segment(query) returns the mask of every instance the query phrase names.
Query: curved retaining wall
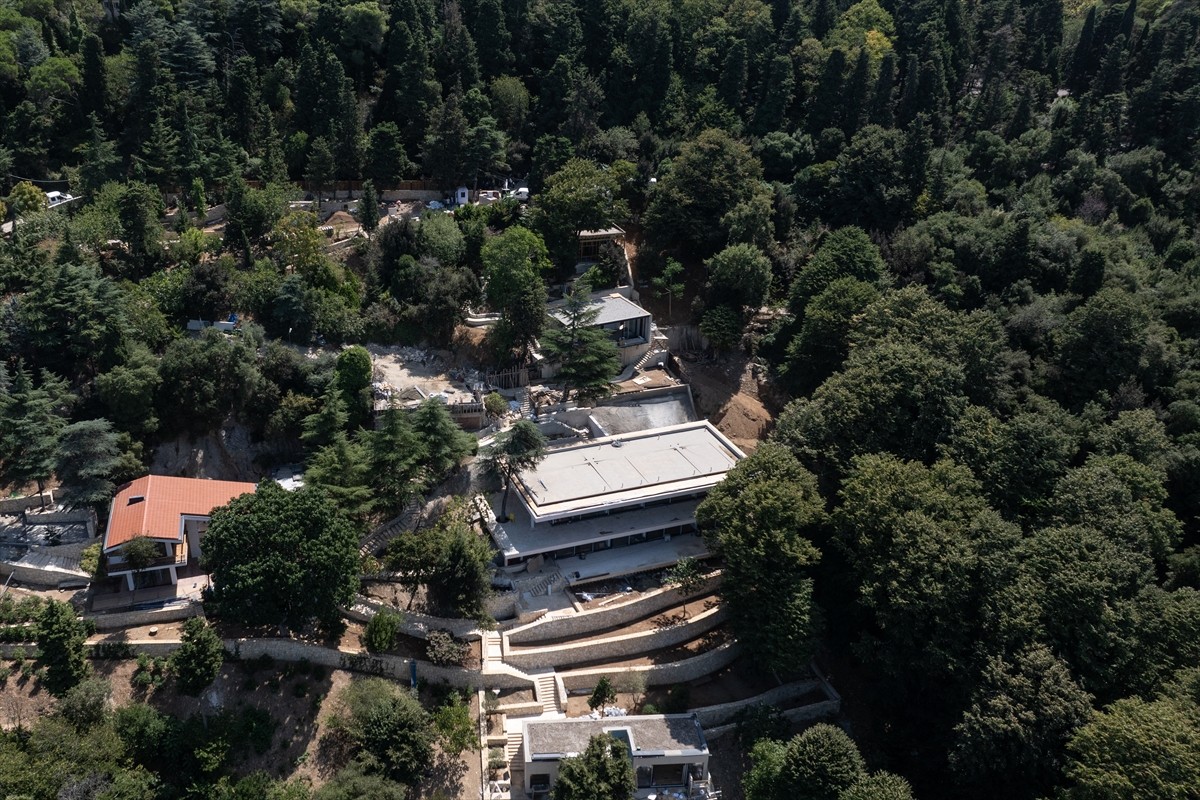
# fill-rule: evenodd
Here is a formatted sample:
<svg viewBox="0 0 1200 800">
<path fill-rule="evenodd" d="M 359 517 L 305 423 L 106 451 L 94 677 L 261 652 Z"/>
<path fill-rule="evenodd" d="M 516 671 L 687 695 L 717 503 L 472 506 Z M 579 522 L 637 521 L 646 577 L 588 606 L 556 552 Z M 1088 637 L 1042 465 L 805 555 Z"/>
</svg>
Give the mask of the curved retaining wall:
<svg viewBox="0 0 1200 800">
<path fill-rule="evenodd" d="M 700 613 L 688 620 L 666 628 L 638 632 L 587 641 L 573 642 L 534 648 L 518 648 L 504 652 L 504 661 L 520 669 L 557 668 L 596 661 L 625 659 L 635 657 L 692 640 L 713 629 L 726 617 L 724 608 L 716 607 Z"/>
<path fill-rule="evenodd" d="M 821 691 L 822 685 L 820 681 L 812 679 L 790 683 L 777 687 L 754 697 L 722 704 L 705 707 L 693 710 L 702 726 L 707 729 L 729 722 L 743 709 L 760 704 L 772 705 L 793 700 L 815 691 Z"/>
<path fill-rule="evenodd" d="M 399 612 L 403 618 L 401 630 L 407 635 L 423 639 L 427 638 L 428 633 L 433 630 L 447 630 L 457 637 L 466 639 L 479 638 L 479 622 L 457 618 L 441 618 L 395 608 L 360 595 L 356 597 L 354 607 L 343 610 L 343 614 L 349 619 L 367 624 L 380 610 L 386 608 Z"/>
<path fill-rule="evenodd" d="M 633 673 L 643 673 L 647 686 L 659 686 L 692 681 L 713 673 L 727 666 L 740 655 L 740 646 L 735 640 L 691 658 L 669 663 L 614 668 L 610 667 L 591 668 L 558 673 L 567 691 L 593 689 L 601 677 Z"/>
<path fill-rule="evenodd" d="M 677 587 L 655 590 L 630 601 L 592 610 L 564 616 L 549 617 L 512 629 L 506 633 L 507 644 L 522 645 L 534 644 L 539 641 L 585 635 L 635 621 L 676 605 L 686 598 L 702 595 L 715 589 L 720 584 L 720 572 L 711 574 L 701 589 L 691 595 L 683 595 Z"/>
</svg>

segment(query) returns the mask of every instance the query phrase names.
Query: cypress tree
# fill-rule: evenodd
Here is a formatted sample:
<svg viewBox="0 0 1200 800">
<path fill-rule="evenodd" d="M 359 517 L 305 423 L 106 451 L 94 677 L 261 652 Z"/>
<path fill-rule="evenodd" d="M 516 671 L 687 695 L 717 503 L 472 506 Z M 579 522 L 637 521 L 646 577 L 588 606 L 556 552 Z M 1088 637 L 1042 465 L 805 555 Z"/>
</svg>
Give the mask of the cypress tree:
<svg viewBox="0 0 1200 800">
<path fill-rule="evenodd" d="M 872 95 L 869 119 L 871 123 L 890 129 L 894 123 L 893 100 L 894 87 L 896 76 L 896 56 L 894 52 L 888 52 L 882 60 Z"/>
<path fill-rule="evenodd" d="M 848 140 L 858 131 L 867 112 L 870 92 L 870 69 L 869 56 L 865 48 L 860 48 L 854 70 L 845 88 L 842 118 L 842 129 Z"/>
<path fill-rule="evenodd" d="M 1068 77 L 1068 87 L 1075 93 L 1082 93 L 1088 84 L 1092 72 L 1091 65 L 1093 58 L 1092 52 L 1096 21 L 1096 7 L 1092 6 L 1087 13 L 1080 35 L 1072 56 Z"/>
</svg>

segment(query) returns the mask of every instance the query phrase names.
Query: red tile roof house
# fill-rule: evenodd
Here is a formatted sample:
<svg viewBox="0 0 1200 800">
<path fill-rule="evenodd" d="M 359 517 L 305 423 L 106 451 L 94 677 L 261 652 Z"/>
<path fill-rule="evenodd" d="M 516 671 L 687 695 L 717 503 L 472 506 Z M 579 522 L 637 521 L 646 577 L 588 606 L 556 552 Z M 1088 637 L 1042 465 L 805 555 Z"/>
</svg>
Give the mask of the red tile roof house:
<svg viewBox="0 0 1200 800">
<path fill-rule="evenodd" d="M 122 486 L 113 500 L 104 541 L 103 552 L 106 557 L 108 575 L 114 577 L 124 575 L 130 592 L 135 590 L 135 581 L 143 586 L 177 583 L 180 571 L 193 559 L 197 564 L 202 554 L 201 541 L 213 509 L 223 506 L 235 498 L 257 490 L 254 483 L 147 475 Z M 136 576 L 121 556 L 122 546 L 142 534 L 162 547 L 162 555 Z"/>
</svg>

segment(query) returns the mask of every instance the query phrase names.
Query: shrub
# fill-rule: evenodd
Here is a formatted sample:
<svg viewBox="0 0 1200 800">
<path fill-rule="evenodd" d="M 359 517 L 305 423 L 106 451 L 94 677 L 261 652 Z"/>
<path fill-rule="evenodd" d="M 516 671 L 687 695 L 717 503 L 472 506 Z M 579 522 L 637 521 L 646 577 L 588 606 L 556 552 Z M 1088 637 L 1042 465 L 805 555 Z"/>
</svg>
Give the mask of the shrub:
<svg viewBox="0 0 1200 800">
<path fill-rule="evenodd" d="M 102 722 L 105 716 L 111 695 L 111 687 L 108 681 L 98 678 L 91 678 L 71 687 L 62 698 L 58 706 L 58 713 L 80 731 L 86 730 Z"/>
<path fill-rule="evenodd" d="M 448 631 L 436 630 L 428 634 L 426 645 L 426 656 L 432 664 L 443 666 L 461 666 L 466 658 L 468 648 L 466 644 L 454 638 Z"/>
<path fill-rule="evenodd" d="M 396 644 L 403 618 L 399 613 L 385 607 L 370 619 L 364 635 L 364 643 L 369 651 L 377 653 L 385 652 L 394 648 Z"/>
</svg>

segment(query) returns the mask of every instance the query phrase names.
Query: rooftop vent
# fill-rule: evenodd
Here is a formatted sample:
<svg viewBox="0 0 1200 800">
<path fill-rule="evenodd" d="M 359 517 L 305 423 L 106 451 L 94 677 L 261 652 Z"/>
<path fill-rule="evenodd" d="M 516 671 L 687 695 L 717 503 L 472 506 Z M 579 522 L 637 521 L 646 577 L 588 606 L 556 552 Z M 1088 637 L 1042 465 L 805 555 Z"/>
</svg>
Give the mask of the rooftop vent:
<svg viewBox="0 0 1200 800">
<path fill-rule="evenodd" d="M 129 505 L 135 504 L 141 502 L 145 500 L 145 495 L 135 495 L 130 497 L 128 501 Z"/>
</svg>

